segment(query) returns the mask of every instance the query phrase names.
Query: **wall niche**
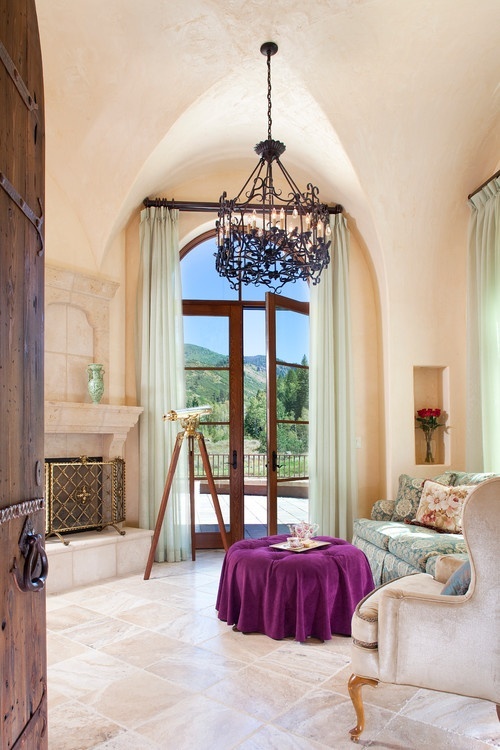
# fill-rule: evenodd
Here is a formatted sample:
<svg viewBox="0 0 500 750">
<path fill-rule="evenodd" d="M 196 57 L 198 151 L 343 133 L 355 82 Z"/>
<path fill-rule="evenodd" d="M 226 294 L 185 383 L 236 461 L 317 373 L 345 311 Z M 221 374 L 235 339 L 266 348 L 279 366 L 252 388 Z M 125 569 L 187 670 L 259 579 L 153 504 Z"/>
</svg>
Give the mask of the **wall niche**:
<svg viewBox="0 0 500 750">
<path fill-rule="evenodd" d="M 413 370 L 414 390 L 414 415 L 416 416 L 418 410 L 426 408 L 441 409 L 441 415 L 438 421 L 449 426 L 449 368 L 444 366 L 414 366 Z M 431 445 L 434 465 L 449 465 L 451 460 L 450 437 L 445 427 L 439 427 L 433 432 Z M 424 433 L 415 421 L 415 464 L 420 465 L 426 465 L 426 442 Z"/>
</svg>

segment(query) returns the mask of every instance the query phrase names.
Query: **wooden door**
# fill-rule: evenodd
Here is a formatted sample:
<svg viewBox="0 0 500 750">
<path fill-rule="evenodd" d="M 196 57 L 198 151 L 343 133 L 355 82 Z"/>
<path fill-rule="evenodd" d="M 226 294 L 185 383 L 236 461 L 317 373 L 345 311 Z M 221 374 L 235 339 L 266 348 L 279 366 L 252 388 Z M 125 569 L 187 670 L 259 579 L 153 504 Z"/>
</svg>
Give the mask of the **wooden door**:
<svg viewBox="0 0 500 750">
<path fill-rule="evenodd" d="M 47 569 L 44 549 L 43 450 L 43 335 L 44 279 L 43 262 L 44 142 L 43 79 L 35 0 L 0 0 L 0 415 L 1 421 L 0 446 L 0 680 L 0 748 L 7 750 L 47 750 L 47 734 L 45 599 L 44 585 Z"/>
<path fill-rule="evenodd" d="M 201 418 L 199 428 L 206 438 L 210 436 L 210 428 L 216 427 L 221 441 L 228 453 L 210 453 L 211 467 L 218 494 L 229 495 L 229 518 L 225 519 L 227 535 L 230 543 L 243 538 L 244 443 L 243 438 L 243 370 L 242 307 L 239 302 L 213 302 L 185 301 L 183 306 L 186 343 L 189 343 L 189 331 L 195 328 L 202 331 L 210 331 L 216 341 L 217 355 L 216 361 L 210 362 L 199 360 L 196 347 L 189 349 L 186 355 L 186 402 L 189 407 L 194 405 L 193 396 L 200 404 L 200 380 L 208 380 L 218 392 L 219 403 L 214 403 L 203 394 L 201 403 L 211 402 L 214 412 Z M 223 546 L 214 511 L 212 522 L 202 526 L 195 536 L 195 549 L 219 548 Z M 206 482 L 201 481 L 200 493 L 207 494 Z M 195 444 L 195 454 L 200 451 Z"/>
<path fill-rule="evenodd" d="M 267 459 L 268 519 L 268 534 L 287 533 L 280 518 L 286 515 L 280 507 L 280 497 L 308 497 L 308 401 L 309 379 L 308 375 L 309 343 L 309 303 L 266 292 L 267 360 L 267 437 L 268 455 Z M 277 381 L 277 370 L 280 368 L 287 388 L 291 388 L 294 394 L 293 403 L 285 404 L 278 394 Z"/>
</svg>

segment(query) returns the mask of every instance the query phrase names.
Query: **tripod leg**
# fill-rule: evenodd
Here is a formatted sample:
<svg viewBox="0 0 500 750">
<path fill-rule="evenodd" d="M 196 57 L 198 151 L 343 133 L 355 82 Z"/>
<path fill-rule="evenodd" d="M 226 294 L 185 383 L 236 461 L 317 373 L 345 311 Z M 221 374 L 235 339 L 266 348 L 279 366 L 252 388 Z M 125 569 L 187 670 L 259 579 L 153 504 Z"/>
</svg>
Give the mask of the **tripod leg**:
<svg viewBox="0 0 500 750">
<path fill-rule="evenodd" d="M 196 557 L 195 519 L 195 476 L 194 461 L 194 444 L 193 435 L 188 435 L 188 459 L 189 481 L 190 513 L 191 536 L 192 560 L 195 561 Z"/>
<path fill-rule="evenodd" d="M 221 534 L 223 545 L 226 552 L 228 550 L 228 546 L 225 528 L 220 506 L 214 481 L 209 459 L 203 435 L 199 432 L 196 432 L 195 434 L 199 443 L 200 453 L 201 454 L 207 480 L 210 490 L 212 499 L 218 522 L 219 529 Z"/>
<path fill-rule="evenodd" d="M 152 567 L 161 529 L 163 522 L 168 500 L 174 477 L 180 451 L 184 436 L 184 432 L 179 432 L 177 436 L 175 445 L 173 451 L 170 465 L 160 506 L 153 536 L 149 555 L 144 576 L 144 581 L 149 579 Z"/>
</svg>

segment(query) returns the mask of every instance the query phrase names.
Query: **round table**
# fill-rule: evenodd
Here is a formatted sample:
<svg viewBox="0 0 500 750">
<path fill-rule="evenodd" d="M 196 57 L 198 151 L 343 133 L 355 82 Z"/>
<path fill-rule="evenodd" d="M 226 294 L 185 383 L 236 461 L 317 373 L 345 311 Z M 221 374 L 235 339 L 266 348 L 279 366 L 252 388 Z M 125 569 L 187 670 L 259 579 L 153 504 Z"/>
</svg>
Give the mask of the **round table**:
<svg viewBox="0 0 500 750">
<path fill-rule="evenodd" d="M 223 562 L 216 605 L 219 618 L 243 632 L 259 632 L 276 639 L 293 636 L 297 641 L 303 641 L 312 636 L 322 640 L 331 639 L 332 634 L 351 635 L 351 619 L 357 603 L 374 588 L 372 572 L 365 554 L 358 548 L 343 540 L 325 536 L 314 537 L 316 541 L 329 542 L 326 546 L 299 552 L 274 548 L 270 545 L 286 542 L 286 534 L 252 540 L 238 541 L 229 548 Z"/>
</svg>

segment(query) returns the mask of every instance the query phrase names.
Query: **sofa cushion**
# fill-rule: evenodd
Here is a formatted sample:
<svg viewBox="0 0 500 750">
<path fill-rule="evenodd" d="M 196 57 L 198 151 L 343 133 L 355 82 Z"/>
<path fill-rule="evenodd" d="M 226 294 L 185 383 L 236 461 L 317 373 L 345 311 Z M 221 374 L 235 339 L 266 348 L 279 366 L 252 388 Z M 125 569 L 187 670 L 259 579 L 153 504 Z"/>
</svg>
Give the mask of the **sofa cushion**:
<svg viewBox="0 0 500 750">
<path fill-rule="evenodd" d="M 450 577 L 441 592 L 444 595 L 462 595 L 466 594 L 469 588 L 471 580 L 471 572 L 470 561 L 468 560 L 455 571 Z"/>
<path fill-rule="evenodd" d="M 446 471 L 441 474 L 437 476 L 432 478 L 434 482 L 438 482 L 444 485 L 449 486 L 458 484 L 462 483 L 457 481 L 457 476 L 458 476 L 456 471 Z"/>
<path fill-rule="evenodd" d="M 371 520 L 382 521 L 391 520 L 394 510 L 395 500 L 388 500 L 382 499 L 377 501 L 376 501 L 372 507 L 371 514 Z"/>
<path fill-rule="evenodd" d="M 389 549 L 389 541 L 393 538 L 401 534 L 406 534 L 412 529 L 406 524 L 401 522 L 385 521 L 374 521 L 362 518 L 354 520 L 354 535 L 359 537 L 368 541 L 378 548 L 385 549 Z"/>
<path fill-rule="evenodd" d="M 426 571 L 429 557 L 446 554 L 463 553 L 468 552 L 463 535 L 443 533 L 439 534 L 429 528 L 406 526 L 407 534 L 400 533 L 389 540 L 388 549 L 393 555 L 420 570 Z"/>
<path fill-rule="evenodd" d="M 488 479 L 499 475 L 492 473 L 485 473 L 463 472 L 455 472 L 455 485 L 475 485 L 479 484 Z"/>
<path fill-rule="evenodd" d="M 450 533 L 461 533 L 463 504 L 473 490 L 472 485 L 446 486 L 430 480 L 425 480 L 424 485 L 415 519 L 417 523 L 429 528 Z"/>
<path fill-rule="evenodd" d="M 406 519 L 414 518 L 418 507 L 422 491 L 423 482 L 423 478 L 415 478 L 403 473 L 399 478 L 398 490 L 391 521 L 403 521 Z"/>
</svg>

